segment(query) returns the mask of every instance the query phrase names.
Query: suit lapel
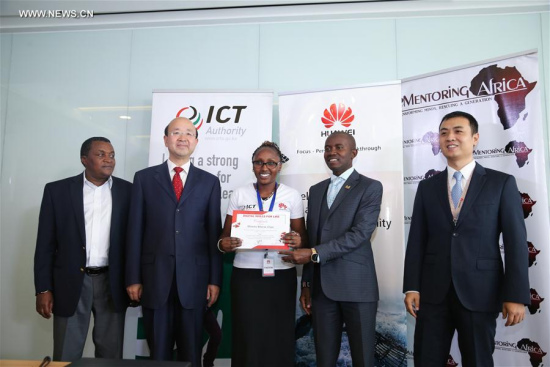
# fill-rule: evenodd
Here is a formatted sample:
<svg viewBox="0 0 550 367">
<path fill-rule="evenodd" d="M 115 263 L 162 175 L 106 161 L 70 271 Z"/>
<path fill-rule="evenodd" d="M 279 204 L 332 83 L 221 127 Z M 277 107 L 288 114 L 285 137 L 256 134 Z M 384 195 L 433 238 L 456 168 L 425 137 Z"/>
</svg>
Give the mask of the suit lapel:
<svg viewBox="0 0 550 367">
<path fill-rule="evenodd" d="M 335 199 L 329 210 L 329 214 L 328 214 L 327 218 L 331 216 L 333 212 L 337 209 L 344 199 L 353 189 L 359 182 L 359 174 L 355 169 L 350 176 L 345 182 L 342 186 Z"/>
<path fill-rule="evenodd" d="M 311 228 L 308 227 L 308 233 L 310 233 L 311 247 L 315 246 L 317 239 L 318 230 L 322 223 L 320 223 L 321 207 L 323 203 L 324 194 L 327 190 L 330 182 L 330 179 L 324 181 L 319 185 L 317 190 L 312 190 L 309 197 L 308 201 L 310 208 L 308 216 L 308 222 L 311 223 Z"/>
<path fill-rule="evenodd" d="M 154 177 L 157 181 L 161 187 L 170 197 L 176 204 L 177 202 L 173 186 L 170 178 L 170 174 L 168 170 L 168 166 L 166 161 L 157 167 L 155 172 Z"/>
<path fill-rule="evenodd" d="M 83 187 L 84 183 L 83 174 L 79 174 L 73 178 L 70 187 L 70 196 L 79 232 L 81 237 L 82 243 L 86 243 L 85 228 L 84 212 L 83 195 Z"/>
<path fill-rule="evenodd" d="M 467 215 L 476 199 L 482 188 L 486 180 L 486 172 L 484 168 L 480 165 L 477 162 L 471 178 L 466 195 L 462 209 L 461 209 L 457 223 L 457 227 Z"/>
<path fill-rule="evenodd" d="M 442 208 L 445 214 L 452 223 L 453 218 L 449 200 L 448 183 L 448 172 L 447 168 L 433 179 L 436 181 L 434 183 L 436 186 L 434 191 L 436 192 Z"/>
<path fill-rule="evenodd" d="M 179 204 L 183 203 L 190 195 L 192 191 L 193 191 L 195 187 L 199 186 L 199 180 L 198 169 L 192 164 L 190 164 L 189 172 L 188 173 L 180 200 Z"/>
<path fill-rule="evenodd" d="M 121 210 L 121 205 L 119 205 L 120 198 L 119 193 L 119 186 L 116 181 L 115 177 L 112 177 L 112 181 L 111 194 L 112 202 L 110 232 L 110 238 L 112 241 L 114 230 L 118 227 L 117 218 L 120 218 L 119 210 Z"/>
</svg>

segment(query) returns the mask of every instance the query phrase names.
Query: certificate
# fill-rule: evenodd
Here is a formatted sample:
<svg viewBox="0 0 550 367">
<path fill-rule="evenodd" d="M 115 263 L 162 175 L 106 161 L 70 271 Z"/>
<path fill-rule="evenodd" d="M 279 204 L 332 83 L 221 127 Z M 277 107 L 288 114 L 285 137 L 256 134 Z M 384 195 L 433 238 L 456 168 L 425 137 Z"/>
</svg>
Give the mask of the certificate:
<svg viewBox="0 0 550 367">
<path fill-rule="evenodd" d="M 232 217 L 231 236 L 240 238 L 242 242 L 240 249 L 274 249 L 281 250 L 290 248 L 280 240 L 284 233 L 288 233 L 290 229 L 290 213 L 285 211 L 268 212 L 262 211 L 243 211 L 235 210 Z"/>
</svg>

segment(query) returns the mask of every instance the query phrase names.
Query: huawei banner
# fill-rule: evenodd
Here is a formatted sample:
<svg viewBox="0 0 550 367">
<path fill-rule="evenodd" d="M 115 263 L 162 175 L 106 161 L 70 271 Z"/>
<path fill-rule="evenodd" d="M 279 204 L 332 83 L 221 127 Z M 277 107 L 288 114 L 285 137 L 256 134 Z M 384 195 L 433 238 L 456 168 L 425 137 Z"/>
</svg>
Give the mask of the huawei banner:
<svg viewBox="0 0 550 367">
<path fill-rule="evenodd" d="M 191 160 L 195 166 L 211 173 L 219 178 L 221 185 L 221 202 L 222 220 L 225 220 L 225 214 L 231 192 L 237 187 L 256 180 L 252 171 L 251 157 L 253 152 L 263 141 L 272 139 L 272 118 L 273 92 L 241 92 L 237 91 L 219 92 L 191 91 L 154 91 L 153 96 L 149 159 L 149 166 L 160 164 L 168 158 L 168 153 L 163 140 L 165 126 L 175 117 L 185 117 L 191 120 L 198 131 L 198 143 Z M 232 257 L 226 256 L 224 260 L 224 285 L 219 300 L 214 307 L 219 308 L 215 313 L 223 333 L 222 343 L 218 356 L 222 358 L 230 358 L 230 298 L 229 289 Z M 141 356 L 148 355 L 145 341 L 138 341 L 138 349 L 136 355 Z M 142 334 L 138 327 L 138 335 Z"/>
<path fill-rule="evenodd" d="M 540 91 L 538 57 L 537 52 L 503 58 L 407 80 L 402 86 L 403 144 L 405 203 L 405 221 L 408 232 L 418 182 L 445 169 L 446 161 L 440 151 L 438 136 L 438 128 L 441 118 L 447 113 L 458 110 L 472 114 L 479 122 L 479 143 L 474 152 L 474 159 L 485 167 L 503 171 L 515 176 L 523 202 L 523 208 L 528 237 L 529 259 L 529 273 L 531 292 L 531 306 L 527 307 L 525 321 L 513 327 L 505 327 L 502 319 L 498 318 L 494 360 L 496 366 L 541 366 L 550 347 L 550 310 L 544 301 L 550 294 L 549 275 L 550 262 L 548 196 L 546 184 Z M 461 365 L 460 354 L 457 347 L 456 334 L 447 366 Z M 412 350 L 413 319 L 409 317 L 410 325 L 409 350 Z"/>
<path fill-rule="evenodd" d="M 400 110 L 401 87 L 398 82 L 322 91 L 280 94 L 279 102 L 281 151 L 290 158 L 281 171 L 281 181 L 300 192 L 307 209 L 308 191 L 311 186 L 329 177 L 330 173 L 323 158 L 325 140 L 334 131 L 343 131 L 355 137 L 358 153 L 352 164 L 359 173 L 382 182 L 384 191 L 380 215 L 372 243 L 380 292 L 377 321 L 376 355 L 380 365 L 398 366 L 406 360 L 406 336 L 405 313 L 401 289 L 402 285 L 404 249 L 402 163 L 402 130 Z M 299 305 L 297 311 L 297 366 L 315 366 L 315 354 L 311 327 Z M 351 365 L 351 357 L 345 332 L 338 366 Z"/>
</svg>

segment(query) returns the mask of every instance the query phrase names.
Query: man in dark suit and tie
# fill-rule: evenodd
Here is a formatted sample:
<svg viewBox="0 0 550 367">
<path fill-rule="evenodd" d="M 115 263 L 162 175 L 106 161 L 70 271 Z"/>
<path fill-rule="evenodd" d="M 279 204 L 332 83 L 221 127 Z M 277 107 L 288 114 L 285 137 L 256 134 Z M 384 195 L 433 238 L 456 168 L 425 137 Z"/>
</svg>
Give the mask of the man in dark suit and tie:
<svg viewBox="0 0 550 367">
<path fill-rule="evenodd" d="M 325 143 L 324 157 L 327 165 L 332 172 L 331 178 L 323 181 L 311 187 L 309 193 L 307 225 L 310 248 L 281 252 L 286 255 L 283 260 L 301 264 L 306 264 L 303 269 L 301 303 L 305 311 L 312 316 L 318 367 L 332 367 L 336 365 L 340 348 L 343 325 L 345 324 L 351 351 L 353 366 L 374 367 L 375 330 L 377 306 L 379 298 L 378 286 L 371 243 L 371 237 L 376 227 L 382 199 L 383 189 L 380 182 L 361 175 L 352 166 L 352 161 L 357 154 L 355 139 L 351 135 L 336 131 L 328 137 Z"/>
<path fill-rule="evenodd" d="M 492 354 L 495 346 L 496 318 L 501 310 L 507 326 L 519 324 L 524 318 L 524 305 L 531 303 L 528 276 L 528 248 L 520 194 L 513 176 L 483 167 L 474 161 L 473 152 L 479 138 L 478 123 L 472 115 L 457 110 L 444 116 L 439 126 L 439 142 L 441 151 L 447 159 L 447 169 L 435 176 L 420 182 L 416 195 L 405 259 L 404 286 L 406 310 L 416 319 L 414 343 L 414 359 L 416 367 L 445 366 L 454 333 L 458 331 L 458 340 L 463 366 L 493 366 Z M 502 260 L 499 239 L 502 233 L 504 249 L 504 265 Z"/>
<path fill-rule="evenodd" d="M 169 159 L 160 165 L 147 168 L 135 174 L 129 218 L 126 281 L 128 294 L 132 300 L 142 302 L 145 331 L 152 358 L 156 360 L 172 360 L 174 342 L 177 346 L 177 360 L 191 362 L 193 366 L 200 367 L 203 318 L 206 305 L 210 306 L 217 300 L 222 278 L 222 255 L 217 248 L 217 242 L 221 232 L 220 181 L 213 175 L 195 167 L 189 160 L 198 142 L 198 133 L 192 122 L 185 118 L 176 118 L 169 123 L 165 130 L 164 142 L 169 152 Z"/>
<path fill-rule="evenodd" d="M 77 176 L 50 183 L 45 186 L 40 215 L 35 255 L 34 272 L 36 295 L 36 311 L 48 320 L 54 313 L 54 360 L 73 361 L 81 358 L 88 331 L 91 313 L 94 314 L 93 340 L 95 345 L 95 356 L 102 358 L 122 358 L 125 311 L 129 301 L 124 286 L 124 251 L 131 186 L 130 182 L 111 176 L 115 166 L 115 152 L 109 140 L 102 137 L 94 137 L 86 140 L 82 145 L 80 155 L 85 171 Z"/>
</svg>

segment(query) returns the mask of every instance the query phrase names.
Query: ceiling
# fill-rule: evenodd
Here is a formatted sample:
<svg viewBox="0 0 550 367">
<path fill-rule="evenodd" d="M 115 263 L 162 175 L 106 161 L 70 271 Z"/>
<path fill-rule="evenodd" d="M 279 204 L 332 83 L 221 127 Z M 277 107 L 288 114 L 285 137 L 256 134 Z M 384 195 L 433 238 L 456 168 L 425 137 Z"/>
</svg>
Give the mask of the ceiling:
<svg viewBox="0 0 550 367">
<path fill-rule="evenodd" d="M 162 0 L 154 1 L 148 0 L 137 0 L 133 1 L 125 0 L 112 1 L 100 0 L 76 0 L 72 1 L 62 0 L 32 1 L 22 0 L 0 0 L 0 15 L 3 17 L 19 17 L 19 10 L 27 9 L 54 10 L 93 10 L 95 15 L 140 13 L 147 12 L 174 11 L 182 11 L 214 9 L 241 8 L 254 8 L 272 6 L 307 5 L 320 4 L 355 3 L 381 2 L 396 1 L 396 0 L 291 0 L 281 0 L 275 1 L 271 0 L 239 1 L 226 0 L 210 1 L 184 1 L 174 0 L 170 1 Z"/>
<path fill-rule="evenodd" d="M 68 31 L 75 30 L 137 28 L 144 27 L 188 26 L 203 25 L 338 20 L 397 17 L 477 15 L 484 14 L 511 14 L 550 11 L 550 0 L 364 0 L 360 1 L 348 0 L 266 0 L 244 1 L 222 0 L 213 1 L 147 0 L 36 0 L 0 0 L 0 33 Z M 24 17 L 20 12 L 29 10 L 93 12 L 93 17 L 38 16 Z"/>
</svg>

